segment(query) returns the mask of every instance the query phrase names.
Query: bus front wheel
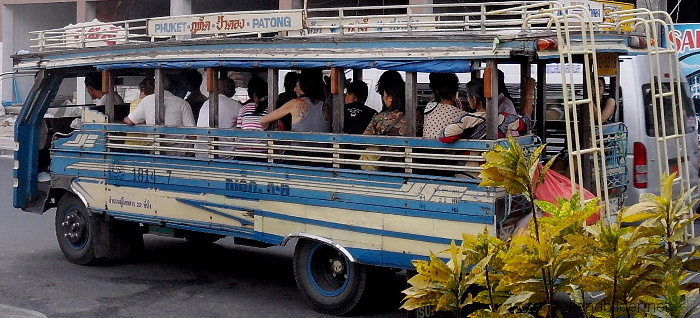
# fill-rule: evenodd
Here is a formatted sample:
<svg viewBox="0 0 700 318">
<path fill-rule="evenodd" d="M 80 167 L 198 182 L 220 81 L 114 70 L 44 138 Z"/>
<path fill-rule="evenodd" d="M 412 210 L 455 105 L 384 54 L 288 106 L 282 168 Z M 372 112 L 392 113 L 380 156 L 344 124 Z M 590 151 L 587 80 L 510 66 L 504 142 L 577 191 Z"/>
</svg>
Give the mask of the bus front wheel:
<svg viewBox="0 0 700 318">
<path fill-rule="evenodd" d="M 59 245 L 64 255 L 70 262 L 81 265 L 86 265 L 92 263 L 96 260 L 93 238 L 91 220 L 87 209 L 81 200 L 74 195 L 69 193 L 63 196 L 60 200 L 56 209 L 55 226 L 56 234 Z"/>
<path fill-rule="evenodd" d="M 320 312 L 335 315 L 342 315 L 348 313 L 356 307 L 364 295 L 367 279 L 367 271 L 364 265 L 350 262 L 346 256 L 336 249 L 328 245 L 314 241 L 300 240 L 297 244 L 294 254 L 294 260 L 293 264 L 296 283 L 304 299 L 316 310 Z"/>
</svg>

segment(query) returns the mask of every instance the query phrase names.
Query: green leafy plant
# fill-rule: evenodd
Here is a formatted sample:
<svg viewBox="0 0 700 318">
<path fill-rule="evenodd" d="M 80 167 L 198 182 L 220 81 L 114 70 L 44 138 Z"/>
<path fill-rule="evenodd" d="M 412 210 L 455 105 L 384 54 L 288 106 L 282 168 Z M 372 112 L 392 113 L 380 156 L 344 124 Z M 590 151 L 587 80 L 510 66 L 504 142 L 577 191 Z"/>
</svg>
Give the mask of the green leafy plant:
<svg viewBox="0 0 700 318">
<path fill-rule="evenodd" d="M 699 216 L 693 216 L 692 209 L 698 202 L 689 200 L 694 189 L 683 192 L 677 197 L 673 196 L 674 175 L 663 177 L 661 195 L 645 195 L 639 203 L 621 211 L 616 222 L 609 224 L 602 222 L 588 226 L 585 221 L 600 209 L 597 198 L 584 202 L 579 194 L 574 194 L 570 200 L 560 199 L 557 204 L 534 200 L 534 194 L 552 162 L 544 166 L 536 180 L 537 159 L 544 147 L 536 148 L 529 160 L 513 138 L 509 138 L 509 147 L 498 146 L 484 155 L 485 161 L 481 186 L 503 186 L 509 194 L 522 194 L 532 202 L 532 221 L 527 232 L 505 241 L 490 236 L 487 230 L 476 236 L 464 235 L 460 246 L 453 242 L 448 251 L 452 258 L 447 263 L 432 254 L 429 261 L 414 261 L 418 274 L 409 281 L 412 287 L 404 291 L 406 295 L 402 308 L 413 309 L 423 306 L 432 306 L 438 311 L 449 311 L 458 316 L 463 315 L 469 306 L 481 303 L 483 307 L 471 313 L 468 317 L 533 317 L 527 313 L 519 313 L 530 305 L 544 303 L 537 315 L 544 317 L 555 317 L 554 294 L 563 291 L 582 309 L 586 317 L 688 317 L 700 313 L 700 306 L 694 306 L 700 299 L 700 284 L 692 282 L 691 278 L 700 271 L 700 252 L 695 250 L 700 240 L 689 236 L 687 230 Z M 583 294 L 587 292 L 603 295 L 589 304 Z M 536 208 L 549 217 L 537 218 Z M 474 285 L 482 287 L 474 292 Z"/>
<path fill-rule="evenodd" d="M 490 235 L 486 228 L 484 232 L 476 236 L 463 234 L 462 244 L 457 245 L 453 241 L 448 251 L 451 259 L 447 263 L 431 253 L 429 261 L 419 260 L 413 262 L 418 273 L 407 282 L 412 286 L 404 291 L 406 295 L 402 308 L 410 310 L 426 306 L 432 306 L 438 311 L 449 311 L 460 317 L 463 308 L 478 303 L 489 304 L 489 308 L 493 309 L 505 298 L 501 295 L 497 294 L 490 287 L 483 291 L 473 291 L 473 285 L 488 286 L 494 286 L 500 278 L 500 269 L 502 268 L 505 243 L 496 237 Z"/>
<path fill-rule="evenodd" d="M 660 195 L 648 194 L 642 196 L 640 202 L 622 211 L 620 217 L 622 222 L 639 223 L 634 229 L 635 236 L 639 238 L 646 238 L 651 246 L 651 250 L 647 255 L 650 269 L 657 269 L 651 275 L 651 279 L 656 285 L 644 286 L 647 290 L 652 287 L 656 288 L 655 297 L 650 297 L 655 293 L 639 296 L 640 300 L 661 309 L 660 317 L 688 317 L 694 314 L 700 313 L 700 309 L 693 306 L 698 297 L 698 290 L 700 284 L 690 281 L 692 275 L 700 272 L 700 261 L 698 251 L 694 249 L 700 245 L 700 239 L 689 237 L 689 228 L 700 215 L 694 215 L 693 209 L 699 202 L 690 200 L 695 187 L 681 193 L 674 199 L 673 192 L 673 186 L 677 176 L 677 172 L 662 178 Z"/>
<path fill-rule="evenodd" d="M 514 237 L 510 243 L 504 268 L 504 277 L 500 287 L 513 295 L 503 305 L 516 305 L 521 306 L 525 304 L 546 302 L 539 314 L 545 316 L 552 316 L 554 294 L 560 291 L 581 295 L 573 281 L 579 278 L 579 269 L 585 266 L 589 253 L 585 253 L 589 243 L 583 229 L 586 219 L 600 208 L 596 199 L 585 203 L 581 202 L 579 194 L 575 194 L 571 200 L 560 199 L 557 205 L 542 201 L 536 201 L 538 207 L 552 216 L 540 219 L 539 228 L 539 241 L 534 235 L 534 222 L 528 234 Z M 583 296 L 577 297 L 573 300 L 583 302 Z"/>
</svg>

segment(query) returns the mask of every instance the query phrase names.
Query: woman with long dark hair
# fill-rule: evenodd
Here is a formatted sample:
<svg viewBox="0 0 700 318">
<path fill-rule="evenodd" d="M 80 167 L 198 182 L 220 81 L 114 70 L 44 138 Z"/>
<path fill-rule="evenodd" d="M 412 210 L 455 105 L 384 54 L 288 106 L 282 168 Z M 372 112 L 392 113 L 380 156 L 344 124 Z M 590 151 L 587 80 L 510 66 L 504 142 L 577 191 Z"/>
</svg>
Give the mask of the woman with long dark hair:
<svg viewBox="0 0 700 318">
<path fill-rule="evenodd" d="M 323 110 L 325 102 L 325 93 L 321 70 L 303 70 L 301 73 L 295 89 L 299 97 L 286 103 L 281 107 L 260 119 L 262 127 L 266 127 L 272 122 L 279 119 L 288 114 L 292 115 L 292 124 L 291 131 L 304 132 L 331 132 L 331 127 L 330 122 L 325 119 Z"/>
<path fill-rule="evenodd" d="M 405 83 L 398 72 L 392 71 L 386 71 L 380 78 L 377 85 L 377 92 L 381 95 L 385 110 L 375 115 L 370 122 L 364 134 L 371 135 L 407 136 L 407 121 L 404 115 L 405 111 Z M 388 76 L 384 75 L 392 74 Z"/>
</svg>

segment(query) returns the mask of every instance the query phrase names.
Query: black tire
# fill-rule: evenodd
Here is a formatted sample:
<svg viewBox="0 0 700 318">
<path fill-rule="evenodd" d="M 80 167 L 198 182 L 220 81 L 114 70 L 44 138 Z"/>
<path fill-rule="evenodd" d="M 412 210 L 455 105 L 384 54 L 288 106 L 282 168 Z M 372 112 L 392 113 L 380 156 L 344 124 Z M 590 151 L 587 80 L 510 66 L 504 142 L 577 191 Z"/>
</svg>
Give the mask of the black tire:
<svg viewBox="0 0 700 318">
<path fill-rule="evenodd" d="M 365 293 L 367 278 L 367 271 L 364 265 L 350 262 L 340 251 L 328 245 L 314 241 L 300 240 L 297 244 L 294 254 L 294 260 L 293 264 L 296 283 L 304 299 L 317 311 L 333 315 L 344 315 L 356 308 Z"/>
<path fill-rule="evenodd" d="M 70 262 L 81 265 L 87 265 L 93 263 L 97 260 L 95 253 L 92 224 L 90 216 L 87 209 L 81 200 L 72 193 L 66 193 L 60 200 L 56 209 L 55 224 L 55 229 L 57 238 L 60 248 L 64 255 Z"/>
</svg>

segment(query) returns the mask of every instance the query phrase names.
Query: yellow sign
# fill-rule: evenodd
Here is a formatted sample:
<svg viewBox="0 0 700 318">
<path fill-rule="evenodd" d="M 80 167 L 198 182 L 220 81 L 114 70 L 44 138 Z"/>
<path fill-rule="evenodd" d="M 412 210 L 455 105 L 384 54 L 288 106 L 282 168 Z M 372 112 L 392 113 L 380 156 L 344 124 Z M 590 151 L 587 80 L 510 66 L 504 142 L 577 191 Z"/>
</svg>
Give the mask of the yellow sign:
<svg viewBox="0 0 700 318">
<path fill-rule="evenodd" d="M 630 17 L 621 18 L 620 21 L 616 21 L 611 15 L 611 13 L 617 11 L 635 9 L 635 5 L 627 3 L 605 0 L 595 0 L 595 2 L 603 3 L 604 23 L 614 24 L 618 22 L 630 19 Z M 626 24 L 619 30 L 629 32 L 633 31 L 631 24 Z M 602 30 L 610 31 L 614 31 L 614 27 L 607 27 Z"/>
<path fill-rule="evenodd" d="M 614 53 L 597 53 L 596 56 L 598 76 L 617 76 L 618 60 L 618 54 Z"/>
</svg>

